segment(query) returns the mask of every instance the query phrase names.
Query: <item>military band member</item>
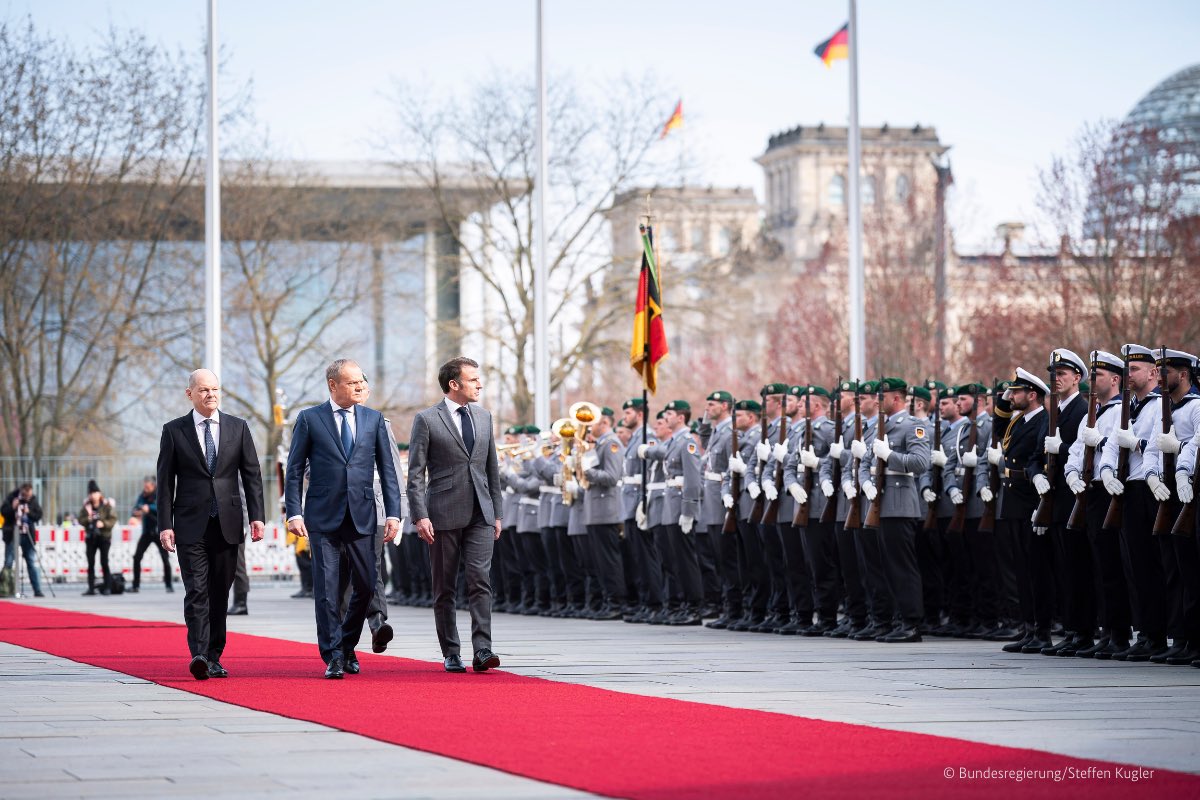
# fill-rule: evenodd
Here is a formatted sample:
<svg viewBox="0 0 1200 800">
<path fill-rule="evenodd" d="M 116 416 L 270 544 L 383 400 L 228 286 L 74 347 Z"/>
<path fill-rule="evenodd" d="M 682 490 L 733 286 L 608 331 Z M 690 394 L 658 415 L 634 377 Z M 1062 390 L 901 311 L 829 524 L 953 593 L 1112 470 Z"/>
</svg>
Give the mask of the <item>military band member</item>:
<svg viewBox="0 0 1200 800">
<path fill-rule="evenodd" d="M 499 573 L 500 581 L 496 585 L 503 587 L 503 591 L 498 594 L 493 609 L 500 612 L 512 611 L 522 604 L 521 590 L 523 585 L 519 544 L 516 540 L 517 505 L 519 497 L 508 481 L 509 469 L 504 468 L 499 471 L 502 490 L 503 529 L 501 537 L 495 542 L 492 567 L 494 573 Z M 502 444 L 510 446 L 519 445 L 522 426 L 513 425 L 504 430 Z M 511 456 L 504 459 L 506 467 L 511 464 Z"/>
<path fill-rule="evenodd" d="M 516 505 L 516 531 L 517 548 L 522 579 L 522 602 L 514 611 L 521 614 L 538 615 L 550 613 L 549 567 L 539 525 L 539 515 L 541 479 L 530 463 L 519 458 L 509 458 L 506 484 L 514 490 L 518 499 Z"/>
<path fill-rule="evenodd" d="M 851 451 L 855 430 L 855 399 L 859 389 L 858 381 L 843 381 L 838 388 L 837 398 L 842 416 L 842 430 L 831 443 L 828 457 L 821 461 L 819 475 L 821 492 L 829 502 L 837 502 L 836 519 L 834 527 L 841 576 L 846 605 L 846 613 L 843 620 L 836 628 L 824 635 L 834 638 L 844 638 L 869 628 L 869 611 L 856 540 L 856 531 L 846 530 L 844 526 L 851 503 L 861 502 L 856 498 L 852 499 L 846 489 L 848 478 L 852 482 L 853 457 Z M 840 465 L 842 486 L 834 486 L 833 465 L 836 461 Z"/>
<path fill-rule="evenodd" d="M 735 402 L 734 424 L 738 432 L 738 451 L 730 455 L 727 472 L 722 484 L 722 503 L 726 509 L 736 509 L 738 552 L 738 571 L 740 586 L 735 587 L 735 596 L 726 598 L 726 605 L 730 610 L 729 630 L 746 631 L 762 623 L 765 618 L 769 586 L 757 528 L 749 520 L 755 500 L 762 488 L 754 481 L 751 466 L 761 433 L 760 425 L 761 405 L 758 401 L 746 399 Z M 739 476 L 741 491 L 736 497 L 733 493 L 733 478 L 735 474 Z M 739 608 L 743 611 L 740 619 L 732 616 Z"/>
<path fill-rule="evenodd" d="M 613 417 L 611 409 L 605 408 L 590 430 L 596 442 L 583 453 L 575 455 L 580 461 L 581 472 L 587 483 L 583 496 L 589 538 L 596 570 L 604 600 L 602 608 L 593 618 L 598 619 L 621 619 L 625 611 L 626 595 L 626 578 L 623 565 L 620 541 L 623 535 L 623 518 L 619 482 L 624 470 L 623 451 L 619 440 L 612 429 Z"/>
<path fill-rule="evenodd" d="M 624 541 L 635 571 L 638 607 L 624 618 L 625 622 L 644 623 L 663 610 L 661 557 L 649 531 L 638 526 L 637 517 L 642 501 L 643 459 L 637 454 L 638 446 L 642 443 L 644 419 L 644 406 L 641 398 L 631 398 L 622 405 L 623 424 L 630 432 L 630 446 L 625 449 L 623 458 L 622 497 L 625 537 Z M 659 441 L 646 430 L 647 442 L 655 444 Z"/>
<path fill-rule="evenodd" d="M 1127 344 L 1121 349 L 1126 357 L 1128 387 L 1132 394 L 1129 428 L 1119 428 L 1105 441 L 1100 464 L 1101 479 L 1108 494 L 1122 496 L 1122 514 L 1121 533 L 1126 579 L 1132 603 L 1133 626 L 1139 631 L 1136 641 L 1125 650 L 1111 655 L 1114 660 L 1142 662 L 1167 650 L 1167 614 L 1164 571 L 1159 546 L 1154 540 L 1152 529 L 1158 505 L 1147 483 L 1144 456 L 1147 444 L 1161 429 L 1160 398 L 1158 392 L 1159 372 L 1152 350 L 1137 344 Z M 1127 452 L 1128 476 L 1123 484 L 1117 477 L 1118 457 L 1121 448 Z"/>
</svg>

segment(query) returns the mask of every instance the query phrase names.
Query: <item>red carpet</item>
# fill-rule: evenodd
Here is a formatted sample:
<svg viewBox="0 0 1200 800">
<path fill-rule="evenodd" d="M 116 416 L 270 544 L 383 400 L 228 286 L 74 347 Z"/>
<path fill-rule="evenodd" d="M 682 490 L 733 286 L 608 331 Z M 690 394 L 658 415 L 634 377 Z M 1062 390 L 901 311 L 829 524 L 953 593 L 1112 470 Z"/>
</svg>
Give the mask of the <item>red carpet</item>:
<svg viewBox="0 0 1200 800">
<path fill-rule="evenodd" d="M 184 627 L 51 610 L 0 602 L 0 640 L 116 671 L 225 702 L 314 723 L 544 781 L 609 796 L 653 799 L 824 797 L 1061 797 L 1066 793 L 1096 798 L 1145 796 L 1200 797 L 1200 776 L 1157 769 L 1133 783 L 1125 766 L 1041 752 L 785 715 L 641 696 L 504 673 L 448 675 L 435 663 L 361 653 L 363 673 L 337 682 L 322 680 L 315 645 L 231 633 L 224 663 L 234 677 L 197 683 L 188 676 Z M 959 778 L 958 770 L 1024 770 L 1023 779 Z M 1036 776 L 1038 770 L 1058 771 L 1062 779 Z M 1108 772 L 1109 779 L 1080 778 Z"/>
</svg>

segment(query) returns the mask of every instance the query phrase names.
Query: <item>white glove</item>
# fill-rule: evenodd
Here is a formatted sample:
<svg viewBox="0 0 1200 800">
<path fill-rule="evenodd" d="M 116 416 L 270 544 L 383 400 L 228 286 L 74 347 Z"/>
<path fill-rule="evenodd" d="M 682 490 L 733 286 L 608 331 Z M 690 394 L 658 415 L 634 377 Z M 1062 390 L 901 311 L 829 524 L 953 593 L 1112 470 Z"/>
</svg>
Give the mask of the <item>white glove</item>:
<svg viewBox="0 0 1200 800">
<path fill-rule="evenodd" d="M 867 499 L 868 501 L 873 502 L 878 494 L 877 490 L 873 482 L 868 481 L 861 484 L 863 494 Z"/>
<path fill-rule="evenodd" d="M 856 497 L 858 492 L 851 481 L 845 481 L 842 485 L 842 491 L 844 495 L 848 500 L 852 500 Z"/>
<path fill-rule="evenodd" d="M 778 497 L 778 490 L 773 479 L 765 479 L 762 484 L 763 492 L 768 502 L 774 502 Z"/>
<path fill-rule="evenodd" d="M 1116 435 L 1117 444 L 1122 448 L 1131 450 L 1136 447 L 1138 440 L 1130 428 L 1118 428 Z"/>
<path fill-rule="evenodd" d="M 1174 426 L 1166 433 L 1159 433 L 1156 438 L 1157 447 L 1165 454 L 1176 454 L 1180 452 L 1181 443 L 1175 434 L 1175 429 Z"/>
<path fill-rule="evenodd" d="M 1073 472 L 1065 474 L 1065 480 L 1070 491 L 1076 495 L 1082 494 L 1086 490 L 1086 485 L 1078 473 Z"/>
<path fill-rule="evenodd" d="M 831 442 L 829 454 L 835 460 L 840 459 L 845 449 L 843 445 L 840 441 Z"/>
<path fill-rule="evenodd" d="M 1111 470 L 1104 470 L 1101 474 L 1103 485 L 1110 495 L 1115 496 L 1120 496 L 1124 490 L 1124 485 L 1115 475 Z"/>
<path fill-rule="evenodd" d="M 694 526 L 694 518 L 685 515 L 679 518 L 679 524 L 681 529 L 684 534 L 687 534 L 691 532 Z"/>
<path fill-rule="evenodd" d="M 873 446 L 873 451 L 875 456 L 880 459 L 886 461 L 892 455 L 893 450 L 885 437 L 875 439 Z"/>
<path fill-rule="evenodd" d="M 820 485 L 821 493 L 827 498 L 832 498 L 834 491 L 833 483 L 829 480 L 823 480 Z"/>
<path fill-rule="evenodd" d="M 947 462 L 947 456 L 943 448 L 941 446 L 931 451 L 931 465 L 938 467 L 943 467 Z"/>
<path fill-rule="evenodd" d="M 684 486 L 684 480 L 683 476 L 677 476 L 666 479 L 665 483 L 667 488 L 671 488 L 682 489 Z"/>
<path fill-rule="evenodd" d="M 562 473 L 561 471 L 556 471 L 553 477 L 553 485 L 560 488 L 563 484 Z"/>
<path fill-rule="evenodd" d="M 802 486 L 798 483 L 794 483 L 787 487 L 787 490 L 794 500 L 799 505 L 804 505 L 807 501 L 807 494 Z"/>
<path fill-rule="evenodd" d="M 937 496 L 935 492 L 930 488 L 922 489 L 922 496 L 926 503 L 931 504 L 937 502 Z"/>
<path fill-rule="evenodd" d="M 566 469 L 574 470 L 576 465 L 576 460 L 577 460 L 575 455 L 570 455 L 565 457 L 562 463 Z"/>
<path fill-rule="evenodd" d="M 752 500 L 757 500 L 761 492 L 761 488 L 757 482 L 748 483 L 747 490 Z"/>
<path fill-rule="evenodd" d="M 958 487 L 954 487 L 950 491 L 949 495 L 952 503 L 955 505 L 959 505 L 963 504 L 965 498 L 963 492 Z"/>
<path fill-rule="evenodd" d="M 1086 446 L 1094 448 L 1099 446 L 1104 438 L 1096 427 L 1088 427 L 1085 425 L 1081 431 L 1080 436 Z"/>
<path fill-rule="evenodd" d="M 1013 390 L 1010 388 L 1005 389 L 1000 398 L 1006 401 L 1010 401 L 1012 397 Z"/>
<path fill-rule="evenodd" d="M 723 494 L 721 498 L 723 506 L 727 509 L 732 509 L 734 504 L 734 497 L 730 494 Z"/>
<path fill-rule="evenodd" d="M 987 458 L 989 463 L 994 466 L 999 466 L 1002 462 L 1003 456 L 1003 452 L 1000 446 L 987 447 Z"/>
<path fill-rule="evenodd" d="M 772 448 L 772 454 L 776 461 L 782 462 L 787 458 L 789 450 L 786 443 L 776 443 Z"/>
<path fill-rule="evenodd" d="M 979 494 L 980 498 L 986 503 L 991 503 L 994 499 L 994 495 L 990 487 L 985 486 L 980 489 Z"/>
<path fill-rule="evenodd" d="M 961 455 L 961 462 L 965 468 L 976 468 L 978 464 L 978 454 L 973 450 L 968 450 Z"/>
<path fill-rule="evenodd" d="M 852 443 L 850 448 L 853 457 L 861 459 L 865 456 L 867 451 L 865 441 L 856 439 Z"/>
<path fill-rule="evenodd" d="M 732 472 L 739 475 L 745 475 L 747 467 L 739 453 L 735 453 L 730 456 L 728 464 L 731 471 Z"/>
<path fill-rule="evenodd" d="M 636 507 L 635 514 L 635 520 L 638 528 L 643 531 L 648 529 L 648 523 L 643 504 L 639 502 Z"/>
<path fill-rule="evenodd" d="M 562 488 L 567 493 L 574 497 L 579 495 L 580 487 L 576 481 L 572 480 L 568 480 L 564 484 Z"/>
<path fill-rule="evenodd" d="M 1193 489 L 1190 476 L 1183 469 L 1176 472 L 1176 492 L 1180 501 L 1185 504 L 1190 504 L 1193 500 Z"/>
<path fill-rule="evenodd" d="M 647 444 L 638 445 L 637 452 L 638 457 L 644 459 L 647 451 L 650 449 L 651 445 Z"/>
<path fill-rule="evenodd" d="M 1062 440 L 1060 435 L 1056 434 L 1052 436 L 1048 435 L 1044 441 L 1044 451 L 1048 454 L 1058 455 L 1062 445 Z"/>
<path fill-rule="evenodd" d="M 766 462 L 770 456 L 771 450 L 771 446 L 768 442 L 760 442 L 755 446 L 755 450 L 757 457 L 760 462 Z"/>
<path fill-rule="evenodd" d="M 1043 495 L 1047 494 L 1050 490 L 1050 483 L 1044 474 L 1038 474 L 1033 477 L 1032 482 L 1038 494 Z"/>
<path fill-rule="evenodd" d="M 816 455 L 813 447 L 800 451 L 800 460 L 802 465 L 806 468 L 811 470 L 815 470 L 819 468 L 819 459 Z"/>
<path fill-rule="evenodd" d="M 1146 478 L 1146 482 L 1154 497 L 1160 502 L 1165 502 L 1169 500 L 1171 495 L 1170 490 L 1157 475 L 1149 474 Z"/>
</svg>

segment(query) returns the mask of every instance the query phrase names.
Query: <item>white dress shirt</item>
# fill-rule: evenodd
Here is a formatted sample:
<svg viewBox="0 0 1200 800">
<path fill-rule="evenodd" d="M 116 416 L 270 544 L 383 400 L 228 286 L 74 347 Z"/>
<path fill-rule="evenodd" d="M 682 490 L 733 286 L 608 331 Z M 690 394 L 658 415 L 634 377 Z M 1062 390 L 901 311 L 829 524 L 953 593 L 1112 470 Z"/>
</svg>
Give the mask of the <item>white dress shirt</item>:
<svg viewBox="0 0 1200 800">
<path fill-rule="evenodd" d="M 345 415 L 346 422 L 350 425 L 351 441 L 356 441 L 356 425 L 355 404 L 345 409 L 343 409 L 349 412 Z M 344 410 L 331 399 L 329 402 L 333 412 L 338 436 L 341 437 L 341 430 L 343 415 L 337 412 Z"/>
<path fill-rule="evenodd" d="M 462 439 L 462 418 L 458 411 L 458 409 L 466 407 L 453 401 L 447 396 L 444 400 L 446 406 L 449 412 L 456 429 L 460 435 L 460 439 Z M 468 414 L 470 413 L 468 408 Z"/>
<path fill-rule="evenodd" d="M 192 416 L 201 451 L 207 458 L 205 435 L 205 421 L 211 421 L 210 428 L 214 446 L 214 451 L 219 453 L 220 429 L 219 410 L 214 410 L 212 414 L 211 418 L 205 418 L 198 411 L 194 410 Z"/>
</svg>

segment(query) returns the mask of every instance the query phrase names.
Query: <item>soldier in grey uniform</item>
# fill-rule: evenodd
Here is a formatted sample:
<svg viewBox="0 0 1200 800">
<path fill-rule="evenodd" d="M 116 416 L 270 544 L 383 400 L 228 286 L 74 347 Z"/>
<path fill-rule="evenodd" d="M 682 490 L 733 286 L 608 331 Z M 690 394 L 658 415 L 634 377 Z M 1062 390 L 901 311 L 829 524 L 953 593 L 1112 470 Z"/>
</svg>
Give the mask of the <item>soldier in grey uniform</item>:
<svg viewBox="0 0 1200 800">
<path fill-rule="evenodd" d="M 647 464 L 646 503 L 644 512 L 640 503 L 635 509 L 635 519 L 638 529 L 648 535 L 659 558 L 657 565 L 660 572 L 651 578 L 656 581 L 662 601 L 662 607 L 646 621 L 650 624 L 667 624 L 675 613 L 670 597 L 676 582 L 670 567 L 671 552 L 664 526 L 664 515 L 666 490 L 665 467 L 662 461 L 653 461 L 638 456 Z M 658 411 L 652 424 L 655 442 L 668 443 L 672 434 L 670 427 L 666 421 L 664 411 Z M 640 450 L 640 445 L 633 450 Z"/>
<path fill-rule="evenodd" d="M 879 635 L 876 640 L 889 643 L 919 642 L 922 638 L 918 629 L 924 616 L 920 579 L 915 550 L 915 531 L 920 511 L 915 477 L 928 469 L 930 462 L 930 430 L 927 422 L 913 419 L 905 408 L 907 383 L 900 378 L 886 378 L 881 381 L 884 394 L 884 431 L 878 436 L 873 428 L 867 445 L 874 459 L 865 459 L 860 467 L 860 480 L 867 500 L 875 500 L 877 492 L 871 468 L 875 459 L 886 461 L 879 533 L 888 587 L 897 616 L 897 626 L 889 633 Z"/>
<path fill-rule="evenodd" d="M 623 619 L 631 623 L 644 623 L 664 608 L 661 559 L 649 530 L 638 528 L 637 517 L 643 495 L 643 461 L 637 453 L 637 448 L 642 442 L 644 434 L 648 443 L 655 444 L 659 441 L 644 428 L 644 408 L 642 398 L 632 398 L 624 402 L 622 409 L 624 427 L 630 430 L 629 446 L 624 450 L 621 496 L 625 535 L 622 544 L 624 557 L 628 557 L 635 577 L 636 595 L 637 607 Z"/>
<path fill-rule="evenodd" d="M 583 496 L 588 536 L 604 601 L 601 609 L 594 615 L 594 619 L 609 620 L 622 619 L 626 602 L 626 582 L 620 542 L 623 535 L 623 516 L 620 491 L 620 480 L 624 472 L 623 449 L 613 429 L 613 411 L 605 407 L 591 429 L 596 441 L 586 452 L 576 454 L 582 474 L 587 483 Z"/>
<path fill-rule="evenodd" d="M 790 511 L 794 520 L 796 506 L 807 504 L 809 516 L 807 527 L 799 528 L 817 620 L 798 631 L 801 636 L 820 636 L 836 627 L 837 608 L 841 598 L 841 593 L 833 524 L 820 522 L 828 501 L 818 485 L 818 474 L 822 459 L 827 457 L 835 434 L 833 422 L 827 417 L 831 395 L 827 389 L 813 385 L 803 387 L 804 402 L 800 405 L 805 418 L 799 427 L 796 443 L 786 461 L 784 476 L 785 489 L 794 506 Z M 811 446 L 806 450 L 803 444 L 811 427 Z M 805 488 L 807 475 L 811 491 Z"/>
<path fill-rule="evenodd" d="M 494 544 L 492 567 L 492 580 L 496 599 L 492 609 L 497 612 L 511 612 L 521 604 L 521 580 L 520 556 L 516 539 L 517 503 L 518 497 L 515 489 L 507 482 L 508 470 L 503 468 L 499 470 L 502 495 L 502 517 L 504 526 L 501 537 Z M 502 444 L 519 445 L 522 426 L 513 425 L 504 430 Z M 502 462 L 503 467 L 510 460 L 506 455 Z"/>
<path fill-rule="evenodd" d="M 921 522 L 917 525 L 916 538 L 917 556 L 922 578 L 923 602 L 926 618 L 921 627 L 922 635 L 951 636 L 965 622 L 966 604 L 961 593 L 955 594 L 955 587 L 967 577 L 965 558 L 966 548 L 962 533 L 949 533 L 950 524 L 955 512 L 955 505 L 943 478 L 952 432 L 965 424 L 951 390 L 941 381 L 931 380 L 923 387 L 909 386 L 910 397 L 916 402 L 918 389 L 929 403 L 937 402 L 940 413 L 936 419 L 941 431 L 935 434 L 932 420 L 928 420 L 931 445 L 931 466 L 918 476 Z M 927 531 L 925 523 L 930 505 L 934 507 L 935 526 Z M 943 626 L 942 611 L 946 612 L 950 622 Z M 934 449 L 932 444 L 940 439 L 940 448 Z M 935 488 L 940 484 L 940 496 Z"/>
<path fill-rule="evenodd" d="M 749 521 L 755 500 L 762 489 L 755 481 L 752 467 L 756 448 L 761 436 L 760 417 L 763 406 L 756 400 L 740 400 L 735 405 L 735 426 L 738 433 L 738 450 L 730 455 L 727 472 L 722 484 L 722 504 L 728 509 L 736 509 L 739 587 L 735 587 L 734 596 L 725 598 L 729 615 L 728 630 L 747 631 L 763 622 L 766 616 L 769 583 L 761 548 L 761 542 L 756 526 Z M 734 495 L 734 475 L 741 483 L 741 491 Z"/>
<path fill-rule="evenodd" d="M 698 625 L 702 623 L 703 588 L 695 548 L 695 524 L 700 515 L 701 478 L 699 448 L 687 426 L 690 416 L 690 404 L 683 400 L 674 400 L 667 403 L 663 412 L 663 419 L 672 434 L 662 445 L 638 445 L 639 455 L 648 460 L 662 462 L 665 487 L 662 511 L 660 546 L 668 554 L 663 568 L 671 582 L 669 595 L 674 612 L 666 622 L 671 625 Z"/>
<path fill-rule="evenodd" d="M 539 521 L 548 555 L 557 559 L 562 582 L 562 607 L 551 612 L 551 616 L 572 618 L 577 616 L 583 611 L 586 597 L 586 574 L 584 566 L 578 559 L 573 545 L 567 532 L 569 509 L 564 505 L 561 486 L 562 480 L 562 455 L 561 442 L 551 434 L 546 433 L 543 440 L 544 453 L 535 460 L 535 469 L 541 479 L 539 515 Z"/>
<path fill-rule="evenodd" d="M 840 431 L 836 431 L 831 443 L 827 457 L 821 459 L 818 473 L 820 490 L 827 502 L 836 502 L 834 534 L 842 586 L 846 605 L 844 618 L 838 626 L 823 635 L 833 638 L 846 638 L 868 626 L 868 611 L 865 586 L 862 579 L 855 541 L 855 531 L 847 531 L 844 526 L 852 501 L 837 483 L 844 485 L 850 476 L 853 460 L 850 448 L 854 439 L 855 424 L 854 401 L 858 391 L 858 382 L 845 380 L 834 390 L 842 419 Z M 834 476 L 834 463 L 840 468 L 840 475 Z"/>
<path fill-rule="evenodd" d="M 715 557 L 715 567 L 718 575 L 720 595 L 720 615 L 706 624 L 719 630 L 727 627 L 730 621 L 741 616 L 742 606 L 740 597 L 736 604 L 737 614 L 731 618 L 731 598 L 735 590 L 740 592 L 740 583 L 737 572 L 737 538 L 735 534 L 722 534 L 727 511 L 722 501 L 722 490 L 731 453 L 733 422 L 733 397 L 728 391 L 718 390 L 710 393 L 706 399 L 706 415 L 708 430 L 701 426 L 701 444 L 704 449 L 701 465 L 703 477 L 701 520 Z"/>
<path fill-rule="evenodd" d="M 807 395 L 807 385 L 796 385 L 789 388 L 784 410 L 788 420 L 787 437 L 785 445 L 774 444 L 767 468 L 767 476 L 775 490 L 774 482 L 778 464 L 783 466 L 783 483 L 777 490 L 781 493 L 776 525 L 775 526 L 783 552 L 783 569 L 790 616 L 782 625 L 776 627 L 774 632 L 783 635 L 798 635 L 812 626 L 814 609 L 811 579 L 802 540 L 802 531 L 793 525 L 796 509 L 794 493 L 788 489 L 786 464 L 802 446 L 804 426 L 808 423 L 803 418 L 802 398 Z"/>
<path fill-rule="evenodd" d="M 862 526 L 853 533 L 860 573 L 866 593 L 870 622 L 868 626 L 851 634 L 850 638 L 860 641 L 872 641 L 878 636 L 888 634 L 894 627 L 895 610 L 892 595 L 888 590 L 887 579 L 879 531 Z M 860 382 L 858 386 L 859 405 L 862 416 L 862 437 L 851 443 L 851 454 L 860 476 L 862 464 L 872 465 L 873 461 L 867 444 L 878 422 L 877 381 Z M 848 498 L 854 496 L 853 473 L 844 472 L 842 490 Z M 871 502 L 861 491 L 855 498 L 860 505 L 861 517 L 865 522 Z"/>
<path fill-rule="evenodd" d="M 513 488 L 518 497 L 516 508 L 516 540 L 521 559 L 523 581 L 522 585 L 524 601 L 515 611 L 526 615 L 541 615 L 550 612 L 549 570 L 538 518 L 541 479 L 530 462 L 522 459 L 509 459 L 507 485 Z"/>
<path fill-rule="evenodd" d="M 760 522 L 756 526 L 770 587 L 767 603 L 767 616 L 763 622 L 751 628 L 752 632 L 771 633 L 789 621 L 791 613 L 787 590 L 783 545 L 776 525 Z M 768 505 L 774 500 L 777 490 L 774 480 L 772 453 L 779 444 L 779 432 L 783 422 L 785 403 L 791 388 L 789 384 L 776 382 L 765 386 L 759 391 L 763 401 L 763 413 L 769 417 L 766 439 L 757 443 L 755 447 L 755 480 Z"/>
</svg>

